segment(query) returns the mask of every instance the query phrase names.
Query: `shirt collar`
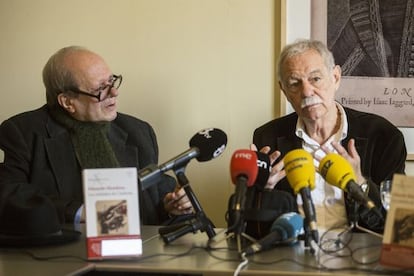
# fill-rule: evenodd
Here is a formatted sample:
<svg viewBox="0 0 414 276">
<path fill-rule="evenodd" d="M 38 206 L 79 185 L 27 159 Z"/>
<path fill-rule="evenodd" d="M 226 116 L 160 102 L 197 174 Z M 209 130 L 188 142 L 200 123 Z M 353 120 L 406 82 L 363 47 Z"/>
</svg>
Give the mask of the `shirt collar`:
<svg viewBox="0 0 414 276">
<path fill-rule="evenodd" d="M 341 119 L 341 124 L 339 129 L 334 135 L 329 138 L 327 142 L 331 143 L 331 141 L 335 140 L 339 142 L 343 140 L 347 137 L 348 127 L 348 123 L 346 114 L 344 109 L 340 104 L 336 102 L 336 105 L 339 111 Z M 295 133 L 297 137 L 298 137 L 304 141 L 304 143 L 311 145 L 316 145 L 321 146 L 315 141 L 309 137 L 305 131 L 305 127 L 303 121 L 299 116 L 297 121 Z"/>
</svg>

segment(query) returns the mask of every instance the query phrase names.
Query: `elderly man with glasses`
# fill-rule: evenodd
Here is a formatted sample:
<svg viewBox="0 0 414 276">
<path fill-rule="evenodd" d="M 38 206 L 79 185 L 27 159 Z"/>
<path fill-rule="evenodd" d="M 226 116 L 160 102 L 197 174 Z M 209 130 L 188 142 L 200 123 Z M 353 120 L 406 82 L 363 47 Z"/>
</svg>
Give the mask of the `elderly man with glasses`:
<svg viewBox="0 0 414 276">
<path fill-rule="evenodd" d="M 50 57 L 43 70 L 43 80 L 46 90 L 47 104 L 35 110 L 22 113 L 4 121 L 0 127 L 0 147 L 4 152 L 4 162 L 0 164 L 0 213 L 2 209 L 2 203 L 13 194 L 34 191 L 41 193 L 52 200 L 62 223 L 74 222 L 81 218 L 83 202 L 81 174 L 82 169 L 91 168 L 135 167 L 139 170 L 150 164 L 158 164 L 158 149 L 156 136 L 152 127 L 146 122 L 128 115 L 117 112 L 117 99 L 123 76 L 113 74 L 103 58 L 87 49 L 77 46 L 70 46 L 59 50 Z M 143 224 L 160 224 L 172 214 L 178 215 L 192 212 L 192 207 L 183 190 L 175 191 L 175 180 L 165 175 L 158 184 L 150 187 L 144 191 L 140 191 L 141 217 Z"/>
</svg>

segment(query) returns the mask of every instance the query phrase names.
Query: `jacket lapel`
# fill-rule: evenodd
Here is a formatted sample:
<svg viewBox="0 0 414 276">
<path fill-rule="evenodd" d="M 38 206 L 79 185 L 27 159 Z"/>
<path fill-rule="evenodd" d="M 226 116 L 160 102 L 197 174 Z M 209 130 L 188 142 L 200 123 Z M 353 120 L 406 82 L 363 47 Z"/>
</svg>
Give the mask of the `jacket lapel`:
<svg viewBox="0 0 414 276">
<path fill-rule="evenodd" d="M 112 123 L 109 132 L 108 136 L 110 142 L 117 157 L 121 167 L 134 167 L 139 166 L 138 158 L 138 149 L 134 146 L 129 146 L 127 143 L 128 134 L 114 123 Z"/>
<path fill-rule="evenodd" d="M 289 152 L 294 149 L 301 148 L 302 148 L 301 140 L 296 136 L 284 136 L 282 137 L 278 137 L 277 142 L 279 152 L 280 150 L 282 154 L 282 156 L 283 156 Z"/>
<path fill-rule="evenodd" d="M 45 139 L 45 146 L 52 171 L 57 183 L 57 189 L 61 195 L 68 194 L 66 190 L 71 187 L 75 183 L 79 183 L 81 177 L 80 174 L 80 170 L 74 151 L 69 133 L 61 126 L 49 118 L 46 127 L 50 137 Z"/>
<path fill-rule="evenodd" d="M 347 138 L 342 142 L 342 146 L 347 149 L 349 140 L 352 138 L 355 140 L 356 149 L 361 159 L 361 164 L 364 164 L 370 166 L 370 158 L 368 158 L 368 139 L 367 135 L 365 136 L 356 136 L 356 133 L 366 133 L 357 126 L 359 126 L 358 121 L 361 120 L 359 112 L 356 112 L 352 109 L 344 107 L 345 111 L 347 115 L 348 125 L 349 129 Z"/>
</svg>

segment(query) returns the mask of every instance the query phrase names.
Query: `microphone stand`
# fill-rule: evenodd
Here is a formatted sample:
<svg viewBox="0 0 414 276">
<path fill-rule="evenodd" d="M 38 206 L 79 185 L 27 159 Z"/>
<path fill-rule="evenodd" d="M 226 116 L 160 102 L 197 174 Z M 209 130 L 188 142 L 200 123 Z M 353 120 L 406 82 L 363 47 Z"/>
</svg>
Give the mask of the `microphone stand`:
<svg viewBox="0 0 414 276">
<path fill-rule="evenodd" d="M 159 232 L 163 239 L 166 244 L 170 243 L 182 236 L 186 234 L 191 232 L 195 233 L 199 230 L 206 233 L 210 239 L 216 235 L 213 224 L 208 218 L 204 212 L 199 201 L 198 200 L 195 195 L 185 174 L 184 175 L 185 165 L 183 167 L 174 171 L 177 177 L 178 183 L 184 190 L 192 205 L 195 212 L 194 217 L 183 222 L 173 225 L 164 227 L 159 229 Z"/>
<path fill-rule="evenodd" d="M 237 246 L 239 254 L 240 253 L 242 253 L 242 251 L 244 243 L 243 241 L 243 237 L 245 237 L 244 228 L 245 230 L 245 223 L 243 215 L 240 213 L 236 219 L 234 225 L 234 229 L 233 233 L 231 233 L 229 237 L 235 236 Z"/>
<path fill-rule="evenodd" d="M 211 248 L 213 244 L 219 243 L 224 240 L 235 241 L 239 254 L 242 255 L 243 251 L 245 245 L 247 240 L 253 243 L 257 240 L 248 235 L 245 231 L 246 223 L 244 215 L 246 195 L 247 183 L 243 183 L 240 187 L 243 189 L 240 193 L 241 198 L 237 198 L 235 195 L 232 199 L 231 205 L 232 205 L 231 209 L 234 213 L 232 218 L 233 224 L 228 226 L 228 228 L 224 231 L 225 235 L 221 238 L 215 237 L 214 239 L 210 239 L 208 246 Z M 243 179 L 246 181 L 248 179 Z M 228 219 L 230 220 L 230 216 Z"/>
<path fill-rule="evenodd" d="M 300 240 L 304 240 L 304 245 L 305 249 L 309 249 L 311 254 L 315 254 L 315 249 L 312 245 L 312 241 L 318 242 L 319 241 L 315 239 L 318 235 L 318 233 L 314 233 L 314 231 L 312 231 L 308 222 L 306 218 L 303 218 L 304 222 L 303 224 L 304 234 L 299 236 L 298 239 Z"/>
<path fill-rule="evenodd" d="M 301 193 L 302 198 L 308 198 L 311 200 L 307 201 L 303 201 L 303 210 L 305 214 L 305 216 L 303 219 L 303 224 L 304 234 L 303 236 L 305 249 L 309 249 L 312 255 L 316 252 L 312 245 L 313 240 L 316 244 L 319 243 L 319 233 L 317 229 L 315 229 L 316 227 L 316 221 L 317 220 L 313 221 L 309 218 L 308 218 L 306 214 L 310 214 L 311 213 L 315 214 L 315 208 L 311 199 L 310 189 L 301 189 L 300 193 Z"/>
<path fill-rule="evenodd" d="M 224 237 L 218 238 L 218 235 L 214 238 L 209 240 L 208 246 L 210 247 L 214 244 L 218 243 L 224 240 L 231 240 L 234 238 L 236 243 L 239 254 L 242 254 L 246 240 L 251 241 L 249 242 L 254 243 L 258 241 L 246 233 L 245 232 L 245 221 L 243 213 L 244 209 L 244 202 L 241 202 L 241 208 L 236 211 L 235 214 L 234 223 L 230 226 L 224 231 L 220 232 L 220 233 L 224 232 Z"/>
<path fill-rule="evenodd" d="M 241 210 L 239 210 L 236 214 L 237 214 L 237 216 L 234 221 L 234 224 L 227 229 L 225 239 L 230 239 L 234 237 L 235 237 L 236 245 L 237 245 L 238 253 L 241 254 L 243 253 L 243 248 L 245 244 L 245 239 L 253 243 L 257 240 L 245 233 L 245 222 L 244 217 Z"/>
<path fill-rule="evenodd" d="M 343 231 L 338 234 L 338 238 L 348 233 L 354 229 L 358 223 L 358 212 L 359 204 L 355 201 L 351 199 L 351 211 L 349 216 L 350 222 L 349 226 L 343 230 Z"/>
<path fill-rule="evenodd" d="M 341 236 L 346 234 L 355 228 L 362 231 L 372 235 L 374 235 L 381 238 L 384 236 L 380 234 L 379 234 L 360 225 L 359 226 L 358 219 L 358 210 L 360 206 L 360 204 L 356 202 L 357 201 L 351 199 L 352 209 L 350 215 L 350 224 L 345 230 L 338 234 L 338 238 L 342 237 Z"/>
</svg>

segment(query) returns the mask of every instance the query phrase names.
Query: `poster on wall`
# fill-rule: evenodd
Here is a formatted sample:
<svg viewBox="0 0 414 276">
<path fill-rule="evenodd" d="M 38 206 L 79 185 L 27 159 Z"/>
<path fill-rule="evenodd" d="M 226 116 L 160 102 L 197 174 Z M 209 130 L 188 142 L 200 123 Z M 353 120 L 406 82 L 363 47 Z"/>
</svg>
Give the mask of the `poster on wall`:
<svg viewBox="0 0 414 276">
<path fill-rule="evenodd" d="M 312 38 L 319 39 L 325 42 L 334 55 L 336 63 L 342 67 L 342 82 L 335 99 L 343 105 L 359 110 L 378 114 L 386 118 L 399 127 L 414 128 L 414 19 L 414 0 L 383 1 L 375 0 L 330 0 L 328 1 L 312 1 L 311 20 L 312 29 L 311 34 Z"/>
</svg>

